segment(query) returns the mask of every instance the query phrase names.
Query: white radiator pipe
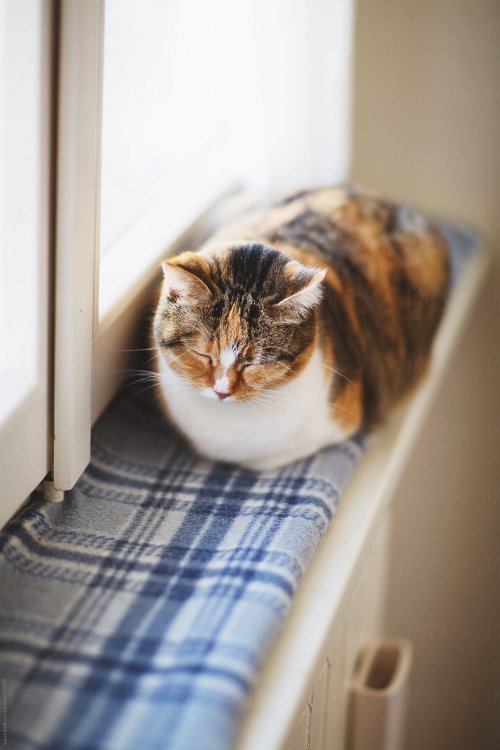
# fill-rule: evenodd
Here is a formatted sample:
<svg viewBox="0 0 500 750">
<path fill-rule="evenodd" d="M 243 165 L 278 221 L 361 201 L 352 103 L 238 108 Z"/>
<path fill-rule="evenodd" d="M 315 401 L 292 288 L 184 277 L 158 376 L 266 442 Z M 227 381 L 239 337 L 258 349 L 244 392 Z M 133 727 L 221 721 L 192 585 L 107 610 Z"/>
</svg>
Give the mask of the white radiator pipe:
<svg viewBox="0 0 500 750">
<path fill-rule="evenodd" d="M 402 750 L 405 724 L 408 685 L 413 659 L 413 646 L 408 640 L 401 638 L 388 638 L 372 642 L 362 651 L 356 673 L 350 687 L 347 734 L 347 750 Z"/>
</svg>

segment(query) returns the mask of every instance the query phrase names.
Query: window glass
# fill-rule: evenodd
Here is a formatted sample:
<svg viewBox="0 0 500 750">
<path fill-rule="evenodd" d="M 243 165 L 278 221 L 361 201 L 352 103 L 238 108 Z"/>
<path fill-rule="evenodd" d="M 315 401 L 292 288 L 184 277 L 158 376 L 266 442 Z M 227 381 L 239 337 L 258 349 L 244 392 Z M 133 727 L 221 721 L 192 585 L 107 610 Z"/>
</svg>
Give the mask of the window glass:
<svg viewBox="0 0 500 750">
<path fill-rule="evenodd" d="M 204 207 L 237 180 L 251 146 L 250 139 L 244 137 L 247 126 L 242 127 L 245 111 L 240 104 L 249 94 L 248 80 L 249 57 L 253 36 L 249 20 L 251 4 L 221 0 L 216 4 L 190 0 L 107 0 L 105 15 L 101 174 L 100 295 L 100 315 L 108 313 L 116 291 L 125 286 L 130 273 L 138 274 L 169 240 Z"/>
<path fill-rule="evenodd" d="M 101 319 L 109 313 L 114 303 L 198 213 L 225 190 L 237 184 L 260 189 L 286 190 L 345 178 L 347 162 L 348 88 L 352 0 L 338 0 L 326 4 L 323 0 L 216 0 L 106 0 L 105 8 L 100 237 L 99 311 Z"/>
<path fill-rule="evenodd" d="M 11 0 L 0 3 L 0 288 L 0 424 L 16 408 L 37 381 L 40 370 L 39 310 L 40 306 L 40 258 L 39 245 L 40 223 L 40 52 L 37 1 L 29 0 L 21 3 Z"/>
</svg>

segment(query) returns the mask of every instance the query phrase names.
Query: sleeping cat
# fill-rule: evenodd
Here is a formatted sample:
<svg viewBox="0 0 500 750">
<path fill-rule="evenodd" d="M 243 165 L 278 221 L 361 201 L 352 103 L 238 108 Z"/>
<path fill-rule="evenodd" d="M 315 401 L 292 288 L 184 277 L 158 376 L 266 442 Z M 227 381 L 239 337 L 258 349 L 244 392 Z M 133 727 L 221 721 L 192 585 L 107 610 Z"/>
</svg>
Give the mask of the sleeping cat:
<svg viewBox="0 0 500 750">
<path fill-rule="evenodd" d="M 168 415 L 199 452 L 212 459 L 231 462 L 262 470 L 292 462 L 359 432 L 368 433 L 381 424 L 394 405 L 418 382 L 429 360 L 432 341 L 445 307 L 449 275 L 449 258 L 443 236 L 421 215 L 409 207 L 386 202 L 354 188 L 336 187 L 298 192 L 217 233 L 196 252 L 185 252 L 163 263 L 164 279 L 152 327 L 160 394 Z"/>
</svg>

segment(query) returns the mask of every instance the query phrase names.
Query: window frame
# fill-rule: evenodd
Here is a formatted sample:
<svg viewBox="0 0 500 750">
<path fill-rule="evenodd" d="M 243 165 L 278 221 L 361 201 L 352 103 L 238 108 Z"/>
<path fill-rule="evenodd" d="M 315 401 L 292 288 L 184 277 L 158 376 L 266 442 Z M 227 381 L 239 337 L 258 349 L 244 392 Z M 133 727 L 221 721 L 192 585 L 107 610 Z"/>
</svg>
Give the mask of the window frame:
<svg viewBox="0 0 500 750">
<path fill-rule="evenodd" d="M 84 3 L 62 0 L 60 14 L 59 84 L 58 93 L 56 220 L 54 390 L 54 487 L 59 490 L 71 489 L 89 462 L 90 454 L 92 356 L 98 284 L 97 256 L 99 229 L 100 161 L 100 127 L 102 107 L 102 68 L 104 0 L 88 0 Z"/>
</svg>

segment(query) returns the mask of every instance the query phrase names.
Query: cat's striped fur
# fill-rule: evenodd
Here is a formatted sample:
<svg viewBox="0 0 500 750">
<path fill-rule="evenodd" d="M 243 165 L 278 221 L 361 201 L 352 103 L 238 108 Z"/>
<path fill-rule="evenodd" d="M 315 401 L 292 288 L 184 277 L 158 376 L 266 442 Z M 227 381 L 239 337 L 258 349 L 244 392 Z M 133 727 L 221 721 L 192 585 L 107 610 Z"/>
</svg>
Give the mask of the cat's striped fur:
<svg viewBox="0 0 500 750">
<path fill-rule="evenodd" d="M 368 432 L 382 422 L 394 405 L 416 384 L 428 365 L 432 341 L 445 305 L 449 273 L 448 252 L 441 234 L 423 216 L 407 206 L 396 205 L 352 188 L 339 187 L 305 191 L 289 196 L 264 211 L 221 230 L 196 253 L 186 252 L 164 263 L 164 281 L 154 321 L 153 334 L 158 356 L 161 396 L 171 417 L 199 451 L 213 458 L 264 468 L 293 460 L 359 431 Z"/>
</svg>

